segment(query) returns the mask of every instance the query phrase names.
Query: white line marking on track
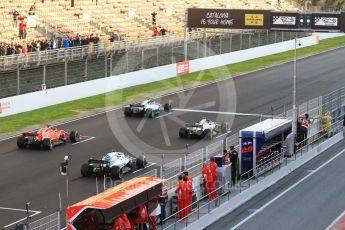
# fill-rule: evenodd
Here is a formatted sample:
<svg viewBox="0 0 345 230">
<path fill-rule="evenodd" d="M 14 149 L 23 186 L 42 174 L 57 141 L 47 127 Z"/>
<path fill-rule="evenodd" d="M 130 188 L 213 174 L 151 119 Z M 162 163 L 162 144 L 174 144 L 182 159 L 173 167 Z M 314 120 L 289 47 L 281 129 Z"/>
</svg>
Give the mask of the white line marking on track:
<svg viewBox="0 0 345 230">
<path fill-rule="evenodd" d="M 12 208 L 0 207 L 0 210 L 4 210 L 17 211 L 25 212 L 28 210 L 24 209 L 20 209 Z M 33 210 L 29 210 L 29 212 L 33 212 L 33 213 L 38 211 Z"/>
<path fill-rule="evenodd" d="M 224 136 L 227 135 L 233 131 L 227 131 L 229 132 L 216 136 L 216 138 L 219 138 Z"/>
<path fill-rule="evenodd" d="M 148 168 L 149 167 L 154 166 L 152 165 L 156 165 L 156 163 L 149 163 L 145 168 L 139 169 L 135 171 L 131 172 L 134 173 L 136 173 L 143 170 Z"/>
<path fill-rule="evenodd" d="M 321 169 L 326 166 L 335 159 L 345 152 L 345 149 L 340 152 L 327 161 L 312 172 L 291 186 L 268 202 L 259 209 L 257 210 L 262 210 L 264 209 L 283 196 L 291 190 L 313 175 Z M 236 229 L 242 225 L 257 214 L 260 212 L 258 211 L 256 211 L 244 219 L 233 227 L 229 229 L 232 230 Z"/>
<path fill-rule="evenodd" d="M 330 230 L 343 216 L 344 218 L 345 213 L 345 209 L 332 223 L 324 230 Z"/>
<path fill-rule="evenodd" d="M 171 144 L 168 132 L 164 119 L 159 119 L 162 131 L 162 132 L 166 146 L 171 146 Z"/>
<path fill-rule="evenodd" d="M 71 144 L 74 145 L 75 145 L 83 143 L 91 140 L 97 138 L 95 137 L 88 137 L 88 138 L 78 142 Z M 86 137 L 85 135 L 84 137 Z"/>
<path fill-rule="evenodd" d="M 9 224 L 3 227 L 5 229 L 16 224 L 21 222 L 27 219 L 27 217 L 23 218 L 19 220 Z M 31 217 L 35 216 L 43 212 L 39 211 L 34 211 L 34 213 L 28 216 Z"/>
<path fill-rule="evenodd" d="M 156 119 L 164 117 L 172 114 L 172 112 L 169 112 L 169 113 L 161 115 L 162 116 L 157 116 Z"/>
</svg>

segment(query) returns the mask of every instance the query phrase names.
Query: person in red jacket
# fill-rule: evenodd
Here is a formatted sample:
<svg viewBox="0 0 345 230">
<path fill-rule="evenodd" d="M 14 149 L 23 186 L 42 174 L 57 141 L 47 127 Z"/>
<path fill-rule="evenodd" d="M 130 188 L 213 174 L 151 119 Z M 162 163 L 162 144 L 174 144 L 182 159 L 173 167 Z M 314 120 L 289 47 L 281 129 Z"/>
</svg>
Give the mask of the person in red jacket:
<svg viewBox="0 0 345 230">
<path fill-rule="evenodd" d="M 181 220 L 185 218 L 186 216 L 186 205 L 187 189 L 186 182 L 183 181 L 183 178 L 181 174 L 180 176 L 179 174 L 178 179 L 179 180 L 177 188 L 175 189 L 175 193 L 177 193 L 178 201 L 179 219 Z"/>
<path fill-rule="evenodd" d="M 134 213 L 136 217 L 131 221 L 131 225 L 132 229 L 135 229 L 135 226 L 138 224 L 146 224 L 148 221 L 148 213 L 147 208 L 145 204 L 141 204 L 134 212 Z"/>
<path fill-rule="evenodd" d="M 189 175 L 187 171 L 183 172 L 183 173 L 187 180 L 186 183 L 187 181 L 187 186 L 189 191 L 187 199 L 187 204 L 186 204 L 188 208 L 187 210 L 188 214 L 192 212 L 192 199 L 194 190 L 193 181 L 193 180 Z"/>
<path fill-rule="evenodd" d="M 205 192 L 209 197 L 211 200 L 212 198 L 210 194 L 211 188 L 212 188 L 213 178 L 211 170 L 208 164 L 206 162 L 203 164 L 202 171 L 203 178 L 204 180 L 204 184 Z"/>
<path fill-rule="evenodd" d="M 217 198 L 216 185 L 218 174 L 217 170 L 218 166 L 216 162 L 215 161 L 214 157 L 211 157 L 210 160 L 210 168 L 212 175 L 212 181 L 210 195 L 212 200 Z M 217 204 L 217 201 L 216 202 Z"/>
</svg>

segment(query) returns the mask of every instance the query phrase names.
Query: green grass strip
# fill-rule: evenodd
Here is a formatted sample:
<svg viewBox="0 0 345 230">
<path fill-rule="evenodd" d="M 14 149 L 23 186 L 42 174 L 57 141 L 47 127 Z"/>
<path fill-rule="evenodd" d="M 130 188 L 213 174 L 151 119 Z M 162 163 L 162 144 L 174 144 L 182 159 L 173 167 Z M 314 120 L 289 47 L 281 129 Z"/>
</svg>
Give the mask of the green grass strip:
<svg viewBox="0 0 345 230">
<path fill-rule="evenodd" d="M 48 107 L 32 111 L 0 118 L 0 134 L 7 134 L 20 131 L 26 129 L 31 128 L 35 125 L 51 123 L 58 121 L 70 119 L 74 117 L 81 116 L 87 113 L 101 111 L 106 107 L 119 105 L 130 101 L 137 100 L 150 96 L 156 96 L 164 92 L 176 90 L 197 83 L 204 83 L 227 77 L 230 75 L 235 75 L 242 74 L 259 69 L 275 65 L 284 62 L 289 61 L 293 59 L 294 51 L 289 51 L 281 53 L 241 62 L 199 72 L 189 74 L 176 78 L 172 78 L 165 80 L 132 87 L 86 98 L 73 101 Z M 345 37 L 338 37 L 320 41 L 320 44 L 298 49 L 297 53 L 298 57 L 302 57 L 322 52 L 340 47 L 345 46 Z"/>
</svg>

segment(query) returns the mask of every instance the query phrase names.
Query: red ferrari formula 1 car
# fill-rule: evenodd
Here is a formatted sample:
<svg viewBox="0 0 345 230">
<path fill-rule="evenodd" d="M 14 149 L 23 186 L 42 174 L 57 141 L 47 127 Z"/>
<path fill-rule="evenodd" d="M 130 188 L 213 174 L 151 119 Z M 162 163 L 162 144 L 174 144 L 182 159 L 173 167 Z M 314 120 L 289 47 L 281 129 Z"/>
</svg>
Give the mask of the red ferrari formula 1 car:
<svg viewBox="0 0 345 230">
<path fill-rule="evenodd" d="M 55 145 L 58 145 L 70 141 L 73 143 L 78 142 L 81 138 L 81 137 L 77 131 L 71 131 L 69 134 L 65 131 L 52 126 L 47 125 L 46 127 L 42 128 L 36 132 L 25 132 L 20 136 L 18 137 L 17 142 L 17 146 L 20 148 L 25 148 L 28 146 L 35 146 L 40 147 L 44 149 L 51 150 L 53 149 Z"/>
</svg>

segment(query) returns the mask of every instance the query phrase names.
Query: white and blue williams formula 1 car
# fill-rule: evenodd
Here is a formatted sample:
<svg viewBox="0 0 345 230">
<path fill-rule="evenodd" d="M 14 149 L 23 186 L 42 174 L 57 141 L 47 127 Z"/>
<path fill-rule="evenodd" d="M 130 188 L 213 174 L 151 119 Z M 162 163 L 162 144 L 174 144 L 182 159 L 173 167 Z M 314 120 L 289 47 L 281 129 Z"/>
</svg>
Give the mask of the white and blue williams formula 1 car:
<svg viewBox="0 0 345 230">
<path fill-rule="evenodd" d="M 89 159 L 87 163 L 83 164 L 81 167 L 81 175 L 84 177 L 89 177 L 93 175 L 100 176 L 104 176 L 110 177 L 113 179 L 122 179 L 124 174 L 129 172 L 135 169 L 141 169 L 147 167 L 147 162 L 145 156 L 143 155 L 136 158 L 132 157 L 121 152 L 111 152 L 104 155 L 101 160 L 93 159 Z"/>
<path fill-rule="evenodd" d="M 158 115 L 162 112 L 170 112 L 172 108 L 170 103 L 166 103 L 162 106 L 161 104 L 150 99 L 148 100 L 144 100 L 143 102 L 129 105 L 124 107 L 124 115 L 127 117 L 134 116 L 138 116 L 143 117 L 145 116 L 149 118 L 153 118 L 153 117 Z"/>
<path fill-rule="evenodd" d="M 203 138 L 207 138 L 211 139 L 216 135 L 220 133 L 227 133 L 228 131 L 228 127 L 227 123 L 223 123 L 219 124 L 206 118 L 202 118 L 200 121 L 193 124 L 186 124 L 185 127 L 180 128 L 179 133 L 179 137 L 182 138 L 194 137 Z"/>
</svg>

